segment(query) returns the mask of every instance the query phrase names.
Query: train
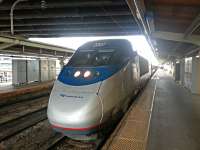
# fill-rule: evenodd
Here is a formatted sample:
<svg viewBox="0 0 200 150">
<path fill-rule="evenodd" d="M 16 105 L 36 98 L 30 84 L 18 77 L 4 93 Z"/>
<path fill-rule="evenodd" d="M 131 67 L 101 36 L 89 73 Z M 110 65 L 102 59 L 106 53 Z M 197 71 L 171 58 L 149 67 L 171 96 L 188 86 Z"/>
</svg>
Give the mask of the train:
<svg viewBox="0 0 200 150">
<path fill-rule="evenodd" d="M 144 58 L 137 54 L 137 52 L 133 50 L 131 43 L 125 39 L 108 39 L 104 40 L 100 40 L 88 42 L 78 48 L 68 62 L 62 69 L 57 79 L 54 83 L 54 85 L 50 95 L 47 113 L 48 119 L 53 129 L 57 132 L 59 132 L 68 137 L 73 139 L 84 140 L 93 139 L 98 137 L 99 132 L 106 128 L 109 123 L 117 116 L 119 112 L 125 113 L 131 101 L 133 96 L 137 94 L 139 90 L 143 88 L 145 84 L 152 74 L 150 63 Z"/>
</svg>

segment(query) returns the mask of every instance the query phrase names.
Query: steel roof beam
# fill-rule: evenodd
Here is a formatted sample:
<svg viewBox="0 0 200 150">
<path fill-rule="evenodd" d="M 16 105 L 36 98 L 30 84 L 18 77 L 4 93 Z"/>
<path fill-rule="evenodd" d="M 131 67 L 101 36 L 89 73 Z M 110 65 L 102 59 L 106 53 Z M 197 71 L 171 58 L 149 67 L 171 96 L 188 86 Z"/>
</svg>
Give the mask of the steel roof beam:
<svg viewBox="0 0 200 150">
<path fill-rule="evenodd" d="M 4 44 L 0 44 L 0 50 L 1 50 L 14 46 L 16 44 L 10 43 L 2 43 Z"/>
<path fill-rule="evenodd" d="M 65 52 L 61 52 L 49 50 L 42 49 L 38 48 L 37 50 L 37 48 L 33 48 L 27 47 L 24 46 L 23 51 L 22 49 L 22 45 L 21 47 L 17 46 L 19 47 L 13 47 L 8 49 L 7 48 L 5 52 L 9 52 L 7 51 L 13 52 L 11 51 L 16 52 L 26 53 L 39 54 L 39 55 L 43 54 L 55 56 L 57 55 L 57 56 L 61 55 L 59 56 L 63 56 L 67 53 Z"/>
<path fill-rule="evenodd" d="M 43 43 L 35 42 L 29 40 L 21 39 L 16 37 L 0 36 L 0 42 L 2 42 L 10 44 L 22 45 L 27 46 L 39 48 L 52 50 L 57 51 L 72 53 L 75 51 L 71 49 L 58 46 L 55 46 Z"/>
<path fill-rule="evenodd" d="M 186 39 L 200 26 L 200 14 L 198 14 L 189 26 L 185 31 L 184 36 L 183 38 Z M 182 44 L 183 43 L 180 43 L 176 45 L 174 49 L 175 49 L 175 51 L 179 50 L 181 48 Z"/>
<path fill-rule="evenodd" d="M 190 56 L 194 54 L 198 54 L 196 53 L 200 52 L 200 47 L 196 48 L 195 48 L 191 50 L 187 53 L 184 55 L 189 56 Z"/>
<path fill-rule="evenodd" d="M 104 29 L 106 30 L 115 28 L 121 30 L 121 28 L 119 28 L 119 26 L 113 23 L 111 24 L 106 24 L 90 25 L 83 25 L 65 26 L 61 25 L 63 26 L 34 26 L 30 27 L 32 26 L 24 27 L 15 27 L 15 32 L 19 32 L 32 31 L 78 31 L 85 30 L 90 31 L 95 30 Z M 136 30 L 139 28 L 133 24 L 121 24 L 119 25 L 123 26 L 123 30 L 129 29 L 133 29 Z M 0 32 L 4 33 L 8 33 L 10 32 L 9 28 L 0 28 Z"/>
<path fill-rule="evenodd" d="M 185 34 L 183 33 L 177 33 L 169 32 L 157 31 L 153 33 L 152 32 L 152 36 L 155 38 L 166 40 L 173 41 L 182 42 L 194 44 L 198 46 L 200 46 L 200 35 L 192 35 L 190 36 L 186 39 L 184 39 Z"/>
<path fill-rule="evenodd" d="M 191 1 L 187 0 L 154 0 L 153 3 L 155 5 L 159 5 L 157 4 L 166 6 L 170 5 L 175 6 L 181 6 L 179 5 L 184 6 L 196 6 L 200 5 L 199 1 L 197 0 L 189 0 Z"/>
<path fill-rule="evenodd" d="M 61 2 L 54 1 L 48 2 L 47 0 L 47 6 L 46 4 L 45 8 L 53 8 L 76 7 L 93 7 L 110 6 L 118 6 L 125 5 L 127 4 L 123 1 L 125 0 L 118 0 L 114 2 L 111 0 L 92 1 L 84 0 L 86 1 L 68 1 L 64 0 L 66 1 L 59 1 Z M 41 3 L 42 2 L 38 1 L 27 2 L 23 4 L 16 6 L 15 10 L 16 9 L 17 10 L 30 9 L 28 10 L 37 9 L 41 9 Z M 11 5 L 9 4 L 3 4 L 5 5 L 0 5 L 0 10 L 10 10 Z"/>
<path fill-rule="evenodd" d="M 82 18 L 77 17 L 73 18 L 70 17 L 66 18 L 48 19 L 33 19 L 19 20 L 15 20 L 15 27 L 20 26 L 35 26 L 52 25 L 74 25 L 95 24 L 101 24 L 99 23 L 105 24 L 114 23 L 112 19 L 108 16 L 104 17 L 86 17 Z M 135 21 L 131 15 L 126 15 L 128 16 L 117 16 L 113 17 L 117 22 L 122 23 L 135 23 L 136 25 Z M 9 23 L 11 23 L 7 20 L 1 20 L 0 28 L 1 27 L 10 27 Z"/>
<path fill-rule="evenodd" d="M 25 11 L 15 11 L 14 19 L 16 20 L 23 19 L 31 19 L 50 18 L 56 18 L 75 17 L 92 17 L 111 16 L 118 16 L 131 15 L 131 12 L 125 7 L 119 7 L 117 8 L 104 8 L 106 9 L 98 8 L 93 8 L 77 9 L 79 8 L 73 9 L 47 9 L 43 10 Z M 8 15 L 9 12 L 7 11 L 0 11 L 0 20 L 9 20 L 10 18 Z M 105 9 L 106 11 L 106 12 L 104 11 Z"/>
<path fill-rule="evenodd" d="M 145 14 L 145 8 L 143 4 L 143 1 L 141 0 L 126 0 L 127 4 L 128 4 L 129 8 L 130 9 L 132 14 L 141 30 L 142 30 L 151 48 L 154 54 L 156 54 L 150 37 L 150 33 L 147 21 L 144 14 Z"/>
<path fill-rule="evenodd" d="M 40 34 L 44 33 L 48 34 L 49 32 L 49 34 L 53 33 L 60 34 L 58 33 L 65 34 L 72 34 L 70 33 L 74 34 L 73 33 L 77 34 L 88 33 L 104 33 L 108 32 L 106 33 L 113 32 L 125 32 L 123 33 L 128 32 L 126 33 L 133 32 L 137 33 L 141 32 L 139 30 L 135 30 L 135 28 L 133 27 L 126 29 L 120 29 L 122 28 L 118 29 L 118 28 L 107 29 L 101 28 L 103 29 L 89 29 L 91 30 L 85 29 L 83 31 L 83 29 L 71 31 L 68 31 L 64 32 L 63 30 L 59 31 L 32 31 L 18 32 L 15 33 L 19 33 L 23 34 L 36 33 L 42 33 Z"/>
<path fill-rule="evenodd" d="M 12 50 L 8 50 L 4 51 L 5 50 L 0 50 L 0 54 L 9 55 L 21 55 L 25 56 L 23 55 L 32 56 L 39 56 L 48 57 L 59 58 L 64 56 L 62 55 L 58 55 L 44 54 L 35 53 L 27 52 L 21 52 Z"/>
<path fill-rule="evenodd" d="M 95 31 L 91 32 L 93 31 L 83 32 L 84 31 L 80 32 L 28 32 L 20 33 L 23 35 L 33 37 L 65 37 L 63 36 L 68 37 L 77 37 L 94 36 L 117 36 L 126 35 L 141 34 L 139 31 L 130 30 L 128 31 L 104 31 L 106 32 L 100 31 Z"/>
<path fill-rule="evenodd" d="M 186 38 L 192 34 L 200 25 L 200 12 L 192 22 L 185 32 L 185 34 L 184 38 Z"/>
</svg>

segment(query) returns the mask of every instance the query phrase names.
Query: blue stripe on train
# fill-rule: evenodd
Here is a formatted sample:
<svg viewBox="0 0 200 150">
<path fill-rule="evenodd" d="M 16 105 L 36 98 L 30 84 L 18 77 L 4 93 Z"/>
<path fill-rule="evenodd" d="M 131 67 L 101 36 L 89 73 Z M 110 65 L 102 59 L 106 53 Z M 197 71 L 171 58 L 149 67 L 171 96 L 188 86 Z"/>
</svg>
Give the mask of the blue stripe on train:
<svg viewBox="0 0 200 150">
<path fill-rule="evenodd" d="M 75 86 L 87 85 L 96 83 L 104 80 L 110 77 L 121 69 L 123 67 L 120 65 L 108 65 L 108 66 L 90 67 L 72 67 L 64 66 L 62 70 L 58 77 L 58 80 L 63 83 L 66 84 L 70 85 Z M 91 78 L 84 78 L 83 76 L 76 78 L 74 77 L 74 73 L 78 70 L 82 72 L 86 72 L 84 71 L 89 70 L 94 74 Z M 99 75 L 95 75 L 98 71 Z"/>
</svg>

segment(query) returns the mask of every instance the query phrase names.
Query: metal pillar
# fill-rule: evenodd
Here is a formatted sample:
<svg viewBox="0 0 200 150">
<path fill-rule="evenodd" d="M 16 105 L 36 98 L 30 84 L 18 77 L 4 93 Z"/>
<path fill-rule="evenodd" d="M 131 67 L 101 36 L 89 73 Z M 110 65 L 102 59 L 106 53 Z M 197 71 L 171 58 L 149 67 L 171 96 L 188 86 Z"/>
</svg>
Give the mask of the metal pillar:
<svg viewBox="0 0 200 150">
<path fill-rule="evenodd" d="M 191 92 L 195 94 L 200 94 L 200 60 L 199 56 L 198 58 L 194 56 L 192 59 L 192 83 Z"/>
<path fill-rule="evenodd" d="M 180 61 L 180 82 L 183 86 L 184 85 L 184 81 L 185 69 L 185 60 L 183 57 Z"/>
<path fill-rule="evenodd" d="M 64 59 L 60 59 L 59 62 L 60 60 L 60 68 L 62 69 L 64 65 Z"/>
<path fill-rule="evenodd" d="M 10 11 L 10 15 L 11 29 L 11 35 L 14 35 L 14 29 L 13 18 L 13 14 L 15 6 L 20 2 L 28 1 L 26 0 L 16 0 L 13 4 Z"/>
</svg>

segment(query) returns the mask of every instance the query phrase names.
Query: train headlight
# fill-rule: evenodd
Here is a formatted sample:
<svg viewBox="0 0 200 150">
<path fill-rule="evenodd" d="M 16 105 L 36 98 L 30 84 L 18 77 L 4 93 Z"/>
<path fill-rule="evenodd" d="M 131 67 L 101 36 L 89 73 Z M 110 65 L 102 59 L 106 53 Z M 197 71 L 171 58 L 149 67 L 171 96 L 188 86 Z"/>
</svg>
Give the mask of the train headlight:
<svg viewBox="0 0 200 150">
<path fill-rule="evenodd" d="M 80 71 L 76 71 L 74 74 L 74 78 L 75 76 L 76 78 L 80 76 L 81 74 L 81 72 Z"/>
<path fill-rule="evenodd" d="M 92 73 L 90 72 L 92 71 L 87 70 L 86 72 L 85 70 L 84 77 L 85 78 L 86 78 L 90 77 Z"/>
<path fill-rule="evenodd" d="M 100 72 L 96 72 L 95 76 L 96 74 L 96 76 L 100 76 Z"/>
</svg>

